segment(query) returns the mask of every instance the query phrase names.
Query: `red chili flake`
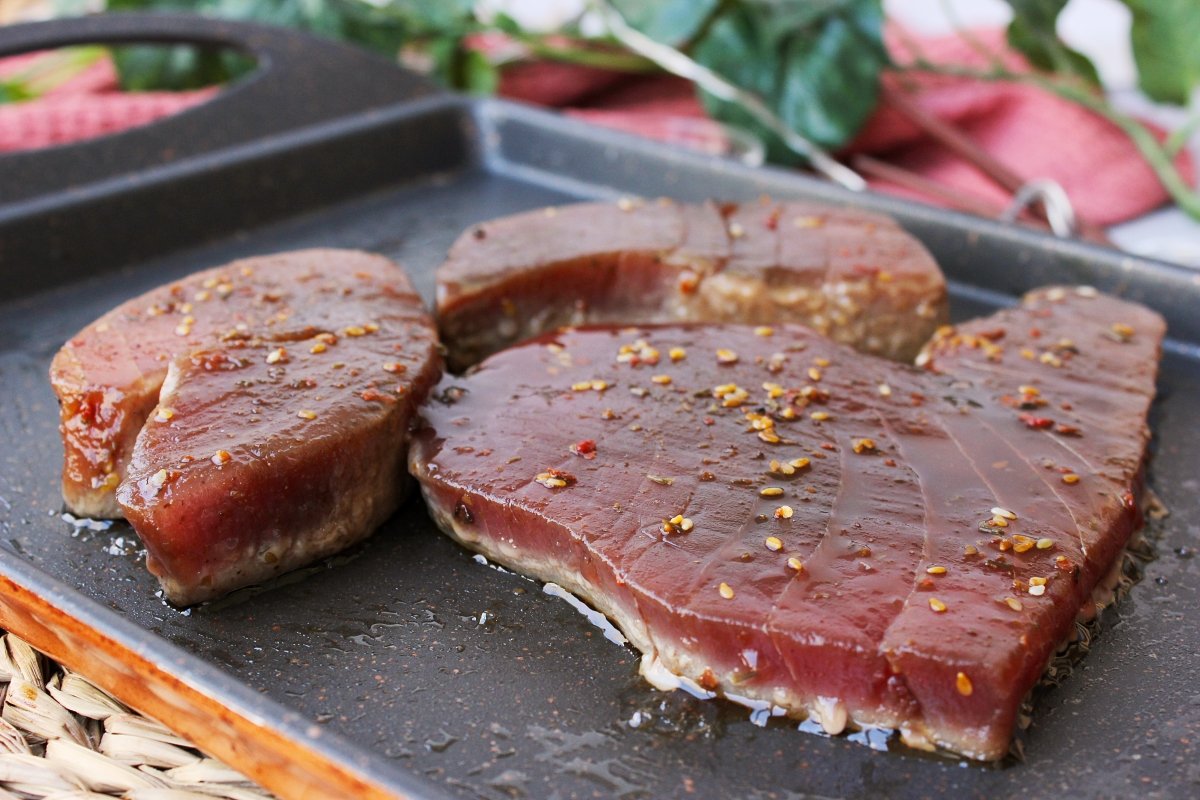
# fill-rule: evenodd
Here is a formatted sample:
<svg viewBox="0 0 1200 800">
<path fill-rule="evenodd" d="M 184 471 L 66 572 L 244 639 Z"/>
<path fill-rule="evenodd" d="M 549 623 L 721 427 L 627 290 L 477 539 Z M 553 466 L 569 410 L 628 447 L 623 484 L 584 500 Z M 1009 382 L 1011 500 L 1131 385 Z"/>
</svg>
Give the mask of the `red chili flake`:
<svg viewBox="0 0 1200 800">
<path fill-rule="evenodd" d="M 1034 327 L 1029 330 L 1029 337 L 1035 339 L 1039 338 L 1042 334 L 1039 328 Z"/>
<path fill-rule="evenodd" d="M 1136 510 L 1136 500 L 1131 492 L 1126 491 L 1121 496 L 1122 503 L 1126 509 L 1131 511 Z"/>
<path fill-rule="evenodd" d="M 852 273 L 856 276 L 874 278 L 881 271 L 879 267 L 862 264 L 856 264 L 851 267 Z"/>
<path fill-rule="evenodd" d="M 981 338 L 991 341 L 996 341 L 1004 338 L 1006 334 L 1005 328 L 997 328 L 979 332 L 977 335 Z"/>
<path fill-rule="evenodd" d="M 822 442 L 820 445 L 821 448 L 825 450 L 832 451 L 836 450 L 836 445 L 832 443 L 826 442 Z"/>
<path fill-rule="evenodd" d="M 394 398 L 381 392 L 373 388 L 364 390 L 360 394 L 360 398 L 368 402 L 394 402 Z"/>
<path fill-rule="evenodd" d="M 898 464 L 894 459 L 890 458 L 884 460 L 884 464 L 889 467 L 894 467 Z"/>
<path fill-rule="evenodd" d="M 715 424 L 715 420 L 710 416 L 703 417 L 703 424 L 707 426 L 711 426 Z"/>
<path fill-rule="evenodd" d="M 1023 413 L 1018 415 L 1018 419 L 1028 427 L 1032 429 L 1046 429 L 1051 428 L 1054 424 L 1053 420 L 1049 418 L 1035 416 L 1031 414 Z"/>
<path fill-rule="evenodd" d="M 591 439 L 585 439 L 571 445 L 569 449 L 574 453 L 586 459 L 591 460 L 595 458 L 596 454 L 596 442 Z"/>
<path fill-rule="evenodd" d="M 1076 426 L 1060 423 L 1055 428 L 1056 433 L 1065 436 L 1079 437 L 1082 436 L 1082 432 L 1080 428 Z"/>
<path fill-rule="evenodd" d="M 765 219 L 765 227 L 769 230 L 773 231 L 777 229 L 782 209 L 778 207 Z"/>
<path fill-rule="evenodd" d="M 1069 411 L 1073 409 L 1073 404 L 1069 402 L 1063 402 L 1060 404 L 1060 408 L 1065 411 Z"/>
</svg>

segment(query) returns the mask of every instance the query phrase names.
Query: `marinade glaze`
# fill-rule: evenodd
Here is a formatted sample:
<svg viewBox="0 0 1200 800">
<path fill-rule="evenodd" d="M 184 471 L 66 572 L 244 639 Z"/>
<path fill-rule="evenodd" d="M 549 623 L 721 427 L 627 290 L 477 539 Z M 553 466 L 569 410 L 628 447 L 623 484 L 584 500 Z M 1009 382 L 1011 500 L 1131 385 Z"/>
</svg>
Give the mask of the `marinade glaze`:
<svg viewBox="0 0 1200 800">
<path fill-rule="evenodd" d="M 938 332 L 913 368 L 857 353 L 799 326 L 684 325 L 565 330 L 498 354 L 464 377 L 446 376 L 425 406 L 409 460 L 435 519 L 450 536 L 506 566 L 567 587 L 612 618 L 652 666 L 690 678 L 706 689 L 767 701 L 795 715 L 814 715 L 831 732 L 850 724 L 898 727 L 908 742 L 993 760 L 1006 754 L 1019 705 L 1140 522 L 1138 504 L 1163 321 L 1143 307 L 1081 289 L 1053 288 L 1030 293 L 1020 307 Z"/>
<path fill-rule="evenodd" d="M 560 326 L 591 323 L 640 324 L 692 321 L 754 323 L 801 322 L 836 340 L 874 354 L 909 362 L 947 316 L 946 289 L 942 274 L 926 248 L 889 218 L 857 210 L 794 202 L 687 205 L 667 200 L 576 204 L 523 213 L 475 225 L 461 235 L 438 270 L 437 317 L 452 368 L 460 369 L 523 339 Z"/>
<path fill-rule="evenodd" d="M 190 276 L 126 302 L 87 327 L 65 345 L 52 363 L 51 378 L 60 399 L 65 455 L 63 493 L 69 507 L 83 514 L 128 517 L 148 549 L 147 564 L 174 602 L 191 604 L 270 577 L 336 551 L 366 536 L 398 506 L 408 486 L 405 461 L 410 419 L 442 367 L 432 321 L 403 271 L 385 258 L 355 251 L 309 250 L 248 259 Z"/>
</svg>

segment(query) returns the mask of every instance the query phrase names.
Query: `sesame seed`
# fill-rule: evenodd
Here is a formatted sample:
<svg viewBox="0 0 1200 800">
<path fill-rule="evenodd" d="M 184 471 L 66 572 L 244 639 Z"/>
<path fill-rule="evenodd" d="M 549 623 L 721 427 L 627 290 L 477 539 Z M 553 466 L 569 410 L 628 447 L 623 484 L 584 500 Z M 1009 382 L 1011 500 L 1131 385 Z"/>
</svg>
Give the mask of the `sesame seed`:
<svg viewBox="0 0 1200 800">
<path fill-rule="evenodd" d="M 174 331 L 176 335 L 181 336 L 186 336 L 190 335 L 191 331 L 191 327 L 186 324 L 181 324 L 176 327 Z"/>
<path fill-rule="evenodd" d="M 892 388 L 887 383 L 883 383 L 878 385 L 878 392 L 880 396 L 886 397 L 890 397 L 893 392 Z"/>
<path fill-rule="evenodd" d="M 783 505 L 777 508 L 774 513 L 775 518 L 780 519 L 789 519 L 793 517 L 794 512 L 791 506 Z"/>
<path fill-rule="evenodd" d="M 211 458 L 212 463 L 219 466 L 226 464 L 231 460 L 231 454 L 225 450 L 217 450 Z"/>
<path fill-rule="evenodd" d="M 1019 393 L 1023 394 L 1036 396 L 1040 395 L 1040 391 L 1035 387 L 1031 385 L 1022 385 L 1018 387 Z"/>
<path fill-rule="evenodd" d="M 1036 544 L 1037 549 L 1044 550 L 1052 548 L 1054 544 L 1053 540 L 1046 538 L 1039 538 Z"/>
<path fill-rule="evenodd" d="M 671 375 L 661 374 L 652 376 L 651 381 L 656 384 L 663 385 L 669 385 L 672 381 Z"/>
<path fill-rule="evenodd" d="M 1132 338 L 1135 332 L 1134 328 L 1127 324 L 1118 322 L 1113 324 L 1111 327 L 1112 332 L 1122 341 L 1127 341 Z"/>
<path fill-rule="evenodd" d="M 1018 612 L 1022 610 L 1023 606 L 1021 601 L 1014 597 L 1006 597 L 1003 602 L 1012 610 Z"/>
<path fill-rule="evenodd" d="M 718 363 L 725 364 L 732 364 L 737 362 L 739 358 L 737 353 L 729 349 L 721 348 L 716 351 L 716 356 Z"/>
<path fill-rule="evenodd" d="M 1029 583 L 1034 586 L 1043 586 L 1047 584 L 1047 578 L 1039 576 L 1034 576 L 1029 579 Z"/>
<path fill-rule="evenodd" d="M 623 212 L 630 212 L 635 206 L 634 201 L 627 197 L 622 197 L 617 200 L 617 208 Z"/>
<path fill-rule="evenodd" d="M 800 558 L 792 556 L 788 559 L 787 563 L 788 567 L 797 572 L 803 571 L 804 568 L 803 563 Z"/>
<path fill-rule="evenodd" d="M 779 487 L 766 487 L 759 491 L 761 497 L 776 497 L 784 494 L 784 490 Z"/>
<path fill-rule="evenodd" d="M 964 555 L 969 556 L 977 555 L 979 552 L 976 546 L 972 545 L 966 545 L 964 548 Z"/>
<path fill-rule="evenodd" d="M 679 524 L 681 530 L 686 533 L 691 531 L 694 527 L 694 523 L 692 519 L 684 517 Z"/>
<path fill-rule="evenodd" d="M 861 438 L 853 440 L 852 445 L 853 451 L 857 454 L 864 454 L 876 452 L 876 444 L 871 438 Z"/>
<path fill-rule="evenodd" d="M 932 565 L 926 569 L 927 574 L 939 575 L 946 574 L 947 568 L 943 566 L 937 565 Z"/>
<path fill-rule="evenodd" d="M 811 412 L 810 417 L 811 419 L 818 422 L 831 420 L 832 416 L 828 412 L 822 411 Z"/>
<path fill-rule="evenodd" d="M 311 410 L 304 409 L 297 411 L 297 417 L 308 420 L 312 420 L 316 418 L 317 414 Z"/>
<path fill-rule="evenodd" d="M 165 469 L 161 469 L 153 475 L 149 480 L 150 484 L 156 488 L 160 488 L 164 485 L 168 478 L 168 473 Z"/>
<path fill-rule="evenodd" d="M 805 457 L 800 457 L 788 462 L 790 466 L 794 467 L 796 469 L 802 469 L 808 467 L 811 462 L 809 458 Z"/>
<path fill-rule="evenodd" d="M 819 217 L 809 216 L 802 216 L 794 218 L 793 223 L 795 227 L 803 229 L 820 227 L 823 223 Z"/>
<path fill-rule="evenodd" d="M 368 323 L 364 326 L 364 330 L 368 333 L 374 333 L 379 331 L 380 327 L 377 323 Z"/>
<path fill-rule="evenodd" d="M 161 407 L 157 411 L 155 417 L 155 421 L 162 423 L 170 421 L 175 415 L 175 413 L 171 408 Z"/>
<path fill-rule="evenodd" d="M 773 459 L 769 463 L 769 468 L 770 472 L 786 476 L 789 476 L 795 473 L 795 468 L 786 462 L 782 462 Z"/>
<path fill-rule="evenodd" d="M 942 613 L 946 611 L 947 607 L 945 603 L 935 597 L 930 597 L 928 601 L 931 610 L 937 613 Z"/>
<path fill-rule="evenodd" d="M 819 369 L 815 367 L 811 367 L 807 370 L 807 374 L 810 379 L 815 382 L 820 382 L 822 375 Z"/>
<path fill-rule="evenodd" d="M 769 337 L 773 335 L 774 331 L 773 327 L 767 326 L 760 326 L 755 328 L 754 332 L 757 336 L 764 337 Z"/>
<path fill-rule="evenodd" d="M 1036 541 L 1020 534 L 1014 534 L 1012 537 L 1014 551 L 1018 553 L 1023 553 L 1035 548 Z"/>
<path fill-rule="evenodd" d="M 961 671 L 957 673 L 955 683 L 957 692 L 964 697 L 969 696 L 973 693 L 973 685 L 970 679 L 965 673 Z"/>
<path fill-rule="evenodd" d="M 745 228 L 740 224 L 735 222 L 729 225 L 728 230 L 730 237 L 736 239 L 743 237 L 745 234 Z"/>
<path fill-rule="evenodd" d="M 775 536 L 770 536 L 765 539 L 765 545 L 767 549 L 776 552 L 782 549 L 783 545 L 782 540 Z"/>
<path fill-rule="evenodd" d="M 1064 473 L 1061 479 L 1064 484 L 1073 485 L 1079 483 L 1080 479 L 1080 475 L 1073 473 Z"/>
<path fill-rule="evenodd" d="M 1008 521 L 1005 517 L 998 515 L 992 517 L 990 521 L 991 525 L 1003 528 L 1008 526 Z"/>
<path fill-rule="evenodd" d="M 686 350 L 681 347 L 672 347 L 668 352 L 670 360 L 676 362 L 682 360 L 686 357 Z"/>
<path fill-rule="evenodd" d="M 316 342 L 310 347 L 309 352 L 312 354 L 319 354 L 325 352 L 327 349 L 327 345 L 323 342 Z"/>
<path fill-rule="evenodd" d="M 727 582 L 721 582 L 719 585 L 718 590 L 721 596 L 725 599 L 732 599 L 735 595 L 733 588 Z"/>
<path fill-rule="evenodd" d="M 764 382 L 762 385 L 763 390 L 767 392 L 769 398 L 774 399 L 782 396 L 785 392 L 784 388 L 779 384 L 771 382 Z"/>
<path fill-rule="evenodd" d="M 1038 358 L 1038 362 L 1057 368 L 1061 367 L 1063 363 L 1061 358 L 1050 352 L 1043 352 Z"/>
<path fill-rule="evenodd" d="M 348 326 L 343 331 L 344 335 L 352 337 L 359 337 L 364 336 L 367 332 L 364 327 L 355 325 L 357 326 Z"/>
<path fill-rule="evenodd" d="M 780 442 L 781 438 L 772 430 L 769 429 L 758 432 L 758 438 L 767 443 L 775 444 Z"/>
<path fill-rule="evenodd" d="M 275 364 L 287 360 L 287 354 L 285 348 L 277 348 L 269 353 L 266 358 L 266 362 L 269 364 Z"/>
<path fill-rule="evenodd" d="M 1033 596 L 1041 596 L 1046 592 L 1046 587 L 1044 584 L 1038 585 L 1030 585 L 1028 589 L 1028 593 Z"/>
<path fill-rule="evenodd" d="M 670 524 L 675 525 L 680 525 L 685 517 L 680 514 L 670 519 Z"/>
<path fill-rule="evenodd" d="M 387 362 L 382 365 L 383 371 L 393 374 L 400 374 L 407 371 L 407 367 L 405 364 L 398 362 Z"/>
<path fill-rule="evenodd" d="M 1008 520 L 1015 520 L 1019 518 L 1016 513 L 1000 507 L 993 507 L 990 511 L 991 514 L 1002 517 Z"/>
</svg>

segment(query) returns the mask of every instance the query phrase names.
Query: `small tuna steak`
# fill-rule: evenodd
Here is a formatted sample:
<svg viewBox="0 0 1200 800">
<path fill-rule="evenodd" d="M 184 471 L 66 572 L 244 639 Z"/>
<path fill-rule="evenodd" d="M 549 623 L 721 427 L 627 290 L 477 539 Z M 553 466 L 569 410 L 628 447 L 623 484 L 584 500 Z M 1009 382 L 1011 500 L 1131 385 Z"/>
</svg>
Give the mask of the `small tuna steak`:
<svg viewBox="0 0 1200 800">
<path fill-rule="evenodd" d="M 795 325 L 765 331 L 743 326 L 680 326 L 564 331 L 495 355 L 466 377 L 446 377 L 422 412 L 428 426 L 415 436 L 410 460 L 437 524 L 457 541 L 508 567 L 567 588 L 610 616 L 643 654 L 646 676 L 683 675 L 707 689 L 768 702 L 796 716 L 813 715 L 832 733 L 852 724 L 898 728 L 907 742 L 991 760 L 1006 754 L 1020 704 L 1139 524 L 1138 502 L 1163 321 L 1147 309 L 1083 290 L 1051 289 L 1030 294 L 1019 308 L 940 332 L 923 357 L 925 370 L 859 354 Z"/>
<path fill-rule="evenodd" d="M 461 236 L 438 271 L 438 324 L 453 368 L 460 369 L 518 341 L 561 326 L 601 323 L 640 324 L 690 321 L 766 324 L 797 321 L 862 351 L 910 362 L 947 314 L 945 280 L 928 251 L 889 218 L 860 211 L 792 202 L 736 205 L 686 205 L 662 200 L 578 204 L 519 214 L 475 226 Z"/>
<path fill-rule="evenodd" d="M 441 373 L 433 323 L 403 271 L 383 257 L 353 251 L 311 250 L 249 259 L 196 274 L 127 302 L 92 324 L 65 345 L 55 359 L 50 373 L 61 403 L 65 451 L 64 498 L 76 513 L 127 517 L 146 544 L 149 566 L 172 601 L 189 605 L 310 562 L 364 538 L 398 506 L 407 488 L 404 460 L 411 414 Z"/>
</svg>

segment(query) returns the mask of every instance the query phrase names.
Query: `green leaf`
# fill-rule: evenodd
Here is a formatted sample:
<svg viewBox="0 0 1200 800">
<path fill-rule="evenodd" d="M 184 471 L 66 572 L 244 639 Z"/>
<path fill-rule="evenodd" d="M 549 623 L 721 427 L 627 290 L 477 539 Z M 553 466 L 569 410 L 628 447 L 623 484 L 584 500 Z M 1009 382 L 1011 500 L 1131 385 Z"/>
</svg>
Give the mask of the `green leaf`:
<svg viewBox="0 0 1200 800">
<path fill-rule="evenodd" d="M 1013 19 L 1007 31 L 1007 39 L 1010 46 L 1019 51 L 1037 68 L 1079 78 L 1094 86 L 1100 86 L 1100 79 L 1095 67 L 1087 57 L 1069 47 L 1058 37 L 1056 28 L 1057 18 L 1069 0 L 1008 0 L 1013 12 Z"/>
<path fill-rule="evenodd" d="M 678 45 L 687 41 L 699 32 L 709 16 L 720 4 L 722 0 L 611 0 L 612 4 L 624 18 L 629 25 L 658 41 L 672 45 Z"/>
<path fill-rule="evenodd" d="M 0 81 L 0 105 L 8 103 L 22 102 L 35 98 L 36 94 L 29 90 L 27 86 L 21 81 Z"/>
<path fill-rule="evenodd" d="M 798 0 L 742 0 L 714 22 L 708 33 L 695 45 L 694 57 L 739 87 L 755 92 L 794 130 L 818 144 L 831 149 L 843 145 L 859 130 L 877 106 L 879 73 L 889 62 L 882 40 L 883 14 L 879 0 L 832 0 L 813 2 Z M 800 158 L 738 106 L 702 93 L 704 104 L 716 118 L 747 129 L 764 139 L 771 161 L 794 164 Z"/>
<path fill-rule="evenodd" d="M 1191 93 L 1200 83 L 1200 5 L 1194 0 L 1122 0 L 1133 14 L 1131 37 L 1134 56 L 1138 69 L 1139 86 L 1147 95 L 1158 101 L 1186 105 Z"/>
<path fill-rule="evenodd" d="M 499 84 L 499 72 L 496 66 L 490 62 L 486 55 L 476 50 L 466 50 L 463 59 L 462 68 L 462 85 L 465 90 L 471 93 L 484 95 L 495 94 Z"/>
<path fill-rule="evenodd" d="M 418 40 L 447 39 L 452 49 L 464 35 L 478 29 L 471 0 L 391 0 L 385 3 L 362 0 L 155 0 L 108 0 L 109 10 L 189 11 L 207 15 L 291 27 L 317 34 L 345 40 L 394 57 L 403 44 Z M 129 89 L 183 89 L 227 81 L 245 73 L 253 65 L 233 52 L 196 48 L 119 48 L 115 58 L 123 86 Z M 472 67 L 477 86 L 486 84 L 481 66 Z"/>
</svg>

